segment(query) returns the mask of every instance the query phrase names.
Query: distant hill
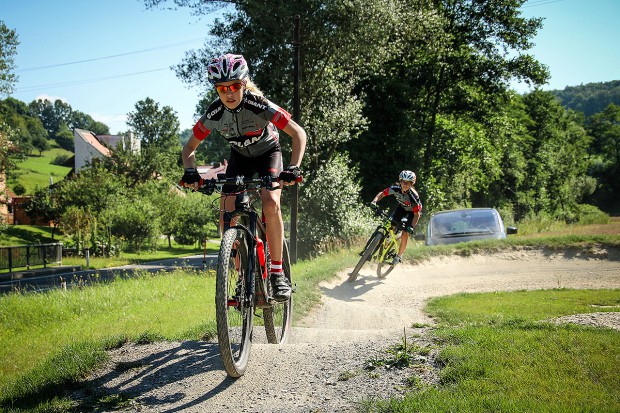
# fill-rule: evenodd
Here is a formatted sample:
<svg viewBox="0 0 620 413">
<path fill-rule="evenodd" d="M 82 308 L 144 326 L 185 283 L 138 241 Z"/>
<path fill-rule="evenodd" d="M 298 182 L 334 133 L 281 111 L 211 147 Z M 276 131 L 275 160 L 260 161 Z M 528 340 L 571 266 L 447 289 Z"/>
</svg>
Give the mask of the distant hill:
<svg viewBox="0 0 620 413">
<path fill-rule="evenodd" d="M 578 86 L 569 86 L 562 90 L 552 90 L 551 93 L 558 97 L 564 107 L 583 113 L 588 117 L 605 109 L 611 102 L 616 105 L 620 105 L 620 80 L 596 83 L 590 83 Z"/>
</svg>

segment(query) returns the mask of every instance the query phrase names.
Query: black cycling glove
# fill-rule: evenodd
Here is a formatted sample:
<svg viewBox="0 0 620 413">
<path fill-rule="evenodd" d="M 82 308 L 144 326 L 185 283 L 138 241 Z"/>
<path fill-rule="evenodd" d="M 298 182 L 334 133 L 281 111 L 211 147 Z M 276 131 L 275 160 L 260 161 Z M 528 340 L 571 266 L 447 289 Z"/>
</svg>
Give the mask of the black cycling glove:
<svg viewBox="0 0 620 413">
<path fill-rule="evenodd" d="M 201 181 L 201 177 L 197 171 L 196 168 L 185 168 L 185 170 L 180 182 L 180 186 L 184 186 L 188 185 L 192 186 L 194 183 L 198 183 Z"/>
<path fill-rule="evenodd" d="M 299 167 L 291 165 L 281 172 L 278 179 L 283 182 L 285 182 L 292 183 L 297 182 L 298 179 L 302 177 L 301 171 Z"/>
</svg>

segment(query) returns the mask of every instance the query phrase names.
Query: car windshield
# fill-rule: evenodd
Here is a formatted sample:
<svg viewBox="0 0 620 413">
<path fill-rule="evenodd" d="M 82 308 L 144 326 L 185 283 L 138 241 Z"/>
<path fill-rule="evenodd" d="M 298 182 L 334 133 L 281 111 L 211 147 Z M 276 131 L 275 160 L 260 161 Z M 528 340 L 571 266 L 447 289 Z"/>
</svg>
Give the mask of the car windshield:
<svg viewBox="0 0 620 413">
<path fill-rule="evenodd" d="M 466 211 L 457 211 L 444 213 L 434 216 L 431 222 L 431 232 L 436 236 L 451 236 L 469 234 L 488 234 L 500 232 L 499 223 L 493 211 L 485 210 L 470 210 Z"/>
</svg>

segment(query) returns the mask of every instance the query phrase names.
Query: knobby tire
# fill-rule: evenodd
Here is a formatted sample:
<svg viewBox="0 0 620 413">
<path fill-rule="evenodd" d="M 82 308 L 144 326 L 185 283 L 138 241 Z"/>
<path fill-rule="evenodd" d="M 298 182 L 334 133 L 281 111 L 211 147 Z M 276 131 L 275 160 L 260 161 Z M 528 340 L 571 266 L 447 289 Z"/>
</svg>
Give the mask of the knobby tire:
<svg viewBox="0 0 620 413">
<path fill-rule="evenodd" d="M 216 277 L 216 288 L 215 301 L 218 341 L 221 355 L 225 370 L 230 377 L 237 378 L 243 375 L 246 369 L 250 354 L 254 312 L 254 300 L 249 298 L 245 280 L 247 275 L 249 251 L 248 250 L 247 233 L 243 230 L 232 227 L 226 230 L 223 236 L 219 253 Z M 237 306 L 229 305 L 229 300 L 237 300 Z"/>
<path fill-rule="evenodd" d="M 371 238 L 359 261 L 349 276 L 348 281 L 351 282 L 355 281 L 359 272 L 365 263 L 370 260 L 373 254 L 382 240 L 384 236 L 381 232 L 375 231 L 371 237 Z"/>
<path fill-rule="evenodd" d="M 276 303 L 273 306 L 263 309 L 264 324 L 268 342 L 272 344 L 285 344 L 288 340 L 292 325 L 292 299 L 293 293 L 287 301 Z M 292 285 L 292 280 L 290 260 L 287 240 L 283 241 L 283 271 L 290 285 Z M 268 279 L 268 287 L 271 291 L 271 283 Z"/>
</svg>

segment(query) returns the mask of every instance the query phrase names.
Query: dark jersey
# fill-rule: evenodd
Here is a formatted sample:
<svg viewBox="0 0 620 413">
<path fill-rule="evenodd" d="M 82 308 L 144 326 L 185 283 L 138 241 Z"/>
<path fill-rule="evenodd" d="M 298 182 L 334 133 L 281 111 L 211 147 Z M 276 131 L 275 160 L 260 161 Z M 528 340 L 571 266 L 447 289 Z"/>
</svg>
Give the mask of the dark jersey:
<svg viewBox="0 0 620 413">
<path fill-rule="evenodd" d="M 399 204 L 405 211 L 409 212 L 420 213 L 422 209 L 422 204 L 420 198 L 418 194 L 413 188 L 409 189 L 410 190 L 403 194 L 402 188 L 398 185 L 393 185 L 383 190 L 383 195 L 386 196 L 393 195 L 396 199 Z"/>
<path fill-rule="evenodd" d="M 289 113 L 264 97 L 246 90 L 239 106 L 233 110 L 228 109 L 219 98 L 213 102 L 195 125 L 193 131 L 196 138 L 202 140 L 213 130 L 217 130 L 231 145 L 234 150 L 245 156 L 252 157 L 258 156 L 279 145 L 279 136 L 278 129 L 284 129 L 292 116 Z"/>
</svg>

